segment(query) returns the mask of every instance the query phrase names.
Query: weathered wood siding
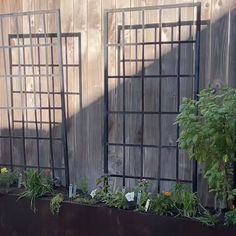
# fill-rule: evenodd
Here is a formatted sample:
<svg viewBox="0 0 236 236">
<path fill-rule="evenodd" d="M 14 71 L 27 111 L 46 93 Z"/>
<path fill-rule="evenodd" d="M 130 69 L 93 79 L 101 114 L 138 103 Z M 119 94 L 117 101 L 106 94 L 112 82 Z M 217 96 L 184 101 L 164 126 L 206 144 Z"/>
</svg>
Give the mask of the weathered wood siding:
<svg viewBox="0 0 236 236">
<path fill-rule="evenodd" d="M 81 32 L 81 61 L 78 62 L 78 50 L 75 46 L 76 42 L 72 39 L 68 42 L 68 59 L 71 63 L 80 63 L 81 77 L 78 70 L 71 69 L 65 73 L 70 80 L 70 89 L 80 91 L 80 96 L 75 98 L 68 98 L 69 114 L 68 120 L 69 158 L 71 181 L 75 182 L 82 177 L 87 177 L 90 187 L 94 187 L 95 179 L 103 174 L 103 105 L 104 81 L 103 70 L 104 60 L 103 56 L 104 52 L 103 42 L 104 38 L 104 9 L 115 8 L 189 2 L 196 2 L 193 0 L 0 0 L 0 13 L 41 10 L 61 8 L 62 32 Z M 211 86 L 221 86 L 225 84 L 236 86 L 236 63 L 236 0 L 201 0 L 202 6 L 202 20 L 206 21 L 207 25 L 202 26 L 201 39 L 201 88 Z M 144 172 L 155 175 L 157 170 L 157 161 L 154 157 L 156 152 L 145 151 Z M 150 79 L 148 87 L 144 89 L 148 90 L 148 98 L 153 102 L 146 102 L 150 109 L 157 108 L 158 101 L 153 98 L 157 98 L 158 83 Z M 150 133 L 158 127 L 157 119 L 153 117 L 147 120 L 145 138 L 145 142 L 158 142 L 158 137 Z M 173 58 L 177 55 L 175 48 L 167 48 L 161 53 L 165 54 L 164 64 L 168 69 L 174 68 Z M 128 131 L 130 140 L 138 140 L 138 118 L 131 117 L 126 122 L 131 125 Z M 171 157 L 172 153 L 168 153 L 162 163 L 164 167 L 163 177 L 170 177 L 174 175 Z M 139 101 L 132 102 L 136 92 L 140 92 L 139 84 L 131 84 L 128 105 L 133 109 L 140 105 Z M 110 97 L 116 105 L 117 96 L 123 96 L 115 89 L 121 85 L 121 81 L 114 81 L 110 89 Z M 115 124 L 110 131 L 111 138 L 123 138 L 119 132 L 121 125 L 117 121 L 119 117 L 114 117 Z M 169 89 L 163 98 L 163 102 L 170 107 L 175 103 L 173 92 Z M 191 54 L 190 50 L 183 48 L 184 54 L 180 57 L 183 61 L 183 71 L 187 68 Z M 128 167 L 131 174 L 135 174 L 138 157 L 133 159 L 130 153 Z M 167 125 L 162 129 L 167 131 L 164 136 L 166 142 L 174 142 L 175 138 Z M 115 24 L 121 19 L 115 18 L 113 24 L 108 26 L 111 31 L 110 40 L 116 40 Z M 190 166 L 185 159 L 181 157 L 181 168 L 185 169 L 185 177 L 192 174 L 188 170 Z M 110 157 L 118 160 L 122 158 L 119 148 L 110 150 Z M 42 24 L 35 18 L 32 22 L 35 32 L 40 32 Z M 128 23 L 140 23 L 141 19 L 137 16 L 132 16 L 127 19 Z M 184 96 L 191 85 L 183 81 L 182 90 Z M 164 16 L 166 21 L 176 21 L 176 15 L 174 14 Z M 149 22 L 156 21 L 157 16 L 151 14 L 144 17 Z M 48 31 L 53 31 L 55 22 L 49 19 L 48 24 Z M 112 71 L 116 73 L 117 61 L 110 61 Z M 1 116 L 1 127 L 3 131 L 7 126 L 6 120 Z M 7 153 L 2 145 L 1 150 L 2 160 L 6 159 Z M 182 12 L 186 21 L 194 13 L 190 12 Z M 5 100 L 6 93 L 1 88 L 1 105 Z M 147 70 L 151 73 L 158 68 L 152 64 Z M 128 49 L 126 56 L 132 57 L 134 52 Z M 138 156 L 137 150 L 128 150 L 128 152 Z M 173 83 L 167 79 L 164 84 L 168 87 Z M 131 66 L 129 69 L 132 74 L 136 68 Z M 9 32 L 14 32 L 9 21 Z M 2 57 L 0 58 L 0 69 L 3 65 Z M 164 36 L 169 37 L 168 29 Z M 118 52 L 113 51 L 113 56 Z M 24 32 L 24 21 L 22 25 Z M 150 55 L 153 53 L 151 49 Z"/>
</svg>

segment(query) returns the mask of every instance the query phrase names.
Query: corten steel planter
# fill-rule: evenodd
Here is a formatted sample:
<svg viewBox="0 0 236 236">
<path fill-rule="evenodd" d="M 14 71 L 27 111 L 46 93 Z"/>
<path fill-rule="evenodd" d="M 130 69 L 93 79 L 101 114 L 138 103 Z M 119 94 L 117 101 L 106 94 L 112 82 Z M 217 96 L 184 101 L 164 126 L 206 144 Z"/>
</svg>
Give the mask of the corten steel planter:
<svg viewBox="0 0 236 236">
<path fill-rule="evenodd" d="M 49 200 L 45 199 L 38 200 L 36 204 L 38 210 L 35 215 L 30 208 L 30 204 L 28 200 L 23 199 L 16 201 L 18 196 L 10 195 L 2 195 L 0 198 L 0 236 L 36 236 L 40 235 L 45 236 L 163 236 L 221 236 L 225 235 L 230 236 L 236 235 L 236 227 L 227 228 L 222 226 L 212 227 L 212 228 L 204 226 L 197 222 L 191 220 L 169 217 L 163 217 L 154 215 L 103 207 L 95 206 L 90 206 L 68 203 L 63 203 L 60 212 L 59 216 L 53 216 L 50 211 L 49 206 Z"/>
</svg>

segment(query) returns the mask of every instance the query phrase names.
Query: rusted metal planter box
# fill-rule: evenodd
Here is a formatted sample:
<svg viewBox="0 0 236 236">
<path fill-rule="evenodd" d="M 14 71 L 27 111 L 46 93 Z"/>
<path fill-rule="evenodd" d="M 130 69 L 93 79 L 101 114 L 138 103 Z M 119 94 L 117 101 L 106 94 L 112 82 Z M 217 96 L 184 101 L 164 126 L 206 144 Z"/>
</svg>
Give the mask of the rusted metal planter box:
<svg viewBox="0 0 236 236">
<path fill-rule="evenodd" d="M 29 201 L 25 199 L 17 200 L 17 196 L 11 195 L 1 195 L 0 200 L 0 236 L 75 236 L 221 236 L 225 235 L 230 236 L 236 235 L 236 227 L 228 228 L 222 226 L 212 227 L 207 227 L 191 220 L 169 217 L 163 217 L 154 215 L 97 206 L 88 206 L 71 203 L 63 202 L 59 216 L 53 216 L 50 211 L 49 206 L 49 200 L 45 199 L 38 200 L 36 204 L 38 210 L 36 214 L 31 210 Z"/>
</svg>

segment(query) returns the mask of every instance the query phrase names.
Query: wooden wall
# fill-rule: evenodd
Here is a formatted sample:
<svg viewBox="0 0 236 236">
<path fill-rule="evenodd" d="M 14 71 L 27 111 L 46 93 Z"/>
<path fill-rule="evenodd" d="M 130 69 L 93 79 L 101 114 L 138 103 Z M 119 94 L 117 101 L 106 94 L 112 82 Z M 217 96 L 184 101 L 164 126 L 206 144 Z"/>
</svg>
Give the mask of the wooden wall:
<svg viewBox="0 0 236 236">
<path fill-rule="evenodd" d="M 90 187 L 94 187 L 95 179 L 103 174 L 103 108 L 104 78 L 103 74 L 104 54 L 103 42 L 104 38 L 103 29 L 104 31 L 104 9 L 164 4 L 168 4 L 188 2 L 196 2 L 193 0 L 0 0 L 0 13 L 41 10 L 42 9 L 53 9 L 60 8 L 61 12 L 62 32 L 81 32 L 81 78 L 75 70 L 69 71 L 69 77 L 72 78 L 72 87 L 77 86 L 77 80 L 82 80 L 81 85 L 78 89 L 82 95 L 77 99 L 73 99 L 69 102 L 70 112 L 68 121 L 69 135 L 69 163 L 71 167 L 71 178 L 72 182 L 76 182 L 80 178 L 86 176 L 89 183 Z M 235 44 L 236 34 L 236 0 L 199 0 L 202 4 L 202 20 L 206 20 L 208 24 L 202 27 L 201 42 L 201 87 L 216 86 L 221 86 L 225 83 L 235 87 L 236 81 L 235 76 L 236 48 Z M 74 63 L 78 57 L 75 47 L 75 41 L 71 40 L 68 46 L 69 60 Z M 31 22 L 35 28 L 35 32 L 40 32 L 41 27 L 40 23 L 36 20 Z M 53 29 L 53 21 L 49 21 L 51 24 Z M 167 50 L 167 54 L 174 53 Z M 165 17 L 169 19 L 170 15 Z"/>
</svg>

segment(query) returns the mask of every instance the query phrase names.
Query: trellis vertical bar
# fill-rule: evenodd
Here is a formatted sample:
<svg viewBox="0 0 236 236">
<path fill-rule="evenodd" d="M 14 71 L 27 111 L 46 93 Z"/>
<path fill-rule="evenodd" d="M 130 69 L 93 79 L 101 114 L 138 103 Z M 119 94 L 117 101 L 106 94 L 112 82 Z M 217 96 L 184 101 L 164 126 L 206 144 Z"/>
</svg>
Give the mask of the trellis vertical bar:
<svg viewBox="0 0 236 236">
<path fill-rule="evenodd" d="M 42 105 L 42 101 L 41 90 L 42 92 L 41 83 L 41 75 L 40 77 L 41 71 L 41 64 L 40 49 L 40 40 L 41 39 L 37 38 L 38 48 L 37 46 L 38 61 L 38 65 L 39 75 L 38 79 L 39 85 L 38 83 L 39 87 L 39 106 L 41 107 Z M 41 130 L 43 128 L 42 125 L 42 109 L 40 109 L 39 114 L 40 112 L 40 126 Z"/>
<path fill-rule="evenodd" d="M 9 67 L 10 75 L 10 88 L 12 92 L 13 90 L 13 84 L 12 69 L 12 50 L 10 46 L 9 48 L 9 63 L 10 69 Z M 11 109 L 11 127 L 14 131 L 14 111 L 15 110 Z M 13 93 L 11 93 L 11 107 L 15 106 L 14 105 L 14 102 Z M 8 40 L 8 44 L 11 45 L 11 38 L 9 35 Z"/>
<path fill-rule="evenodd" d="M 11 169 L 13 172 L 13 160 L 12 145 L 11 122 L 11 117 L 9 108 L 10 106 L 8 93 L 9 89 L 8 89 L 7 72 L 7 62 L 6 57 L 5 48 L 3 48 L 3 56 L 4 72 L 5 76 L 4 81 L 5 79 L 5 84 L 6 98 L 7 104 L 8 110 L 7 108 L 8 125 L 9 139 L 10 157 Z M 1 37 L 3 46 L 5 45 L 4 40 L 3 23 L 2 17 L 1 19 Z"/>
<path fill-rule="evenodd" d="M 67 37 L 65 37 L 65 59 L 66 65 L 68 64 L 68 53 L 67 46 L 68 40 L 67 42 Z M 69 96 L 66 96 L 66 112 L 69 117 Z M 68 93 L 69 89 L 68 90 L 69 85 L 68 80 L 66 80 L 65 93 Z M 67 78 L 69 78 L 69 74 L 68 67 L 69 66 L 66 66 L 66 72 L 65 73 Z"/>
<path fill-rule="evenodd" d="M 24 104 L 23 103 L 23 94 L 22 81 L 23 75 L 22 77 L 21 64 L 21 60 L 20 56 L 21 50 L 20 52 L 20 47 L 18 47 L 18 73 L 20 78 L 19 80 L 20 86 L 21 102 L 22 121 L 22 137 L 23 153 L 24 165 L 24 169 L 26 169 L 27 162 L 26 161 L 25 141 L 25 121 L 24 112 L 28 110 L 27 109 L 23 109 L 22 107 L 26 105 Z M 18 46 L 20 45 L 19 32 L 18 20 L 18 16 L 16 14 L 15 18 L 16 24 L 17 44 Z"/>
<path fill-rule="evenodd" d="M 123 63 L 122 63 L 123 81 L 123 181 L 123 187 L 125 187 L 125 183 L 126 163 L 126 145 L 125 147 L 126 141 L 126 113 L 125 115 L 126 107 L 126 98 L 125 79 L 126 72 L 125 71 L 125 11 L 122 11 L 122 42 L 121 40 L 122 48 L 122 57 Z"/>
<path fill-rule="evenodd" d="M 201 23 L 201 5 L 198 5 L 197 8 L 197 16 L 196 23 L 197 21 L 196 30 L 196 34 L 195 53 L 195 69 L 194 94 L 194 99 L 196 100 L 198 99 L 199 87 L 200 66 L 200 41 Z M 195 159 L 193 162 L 193 169 L 192 184 L 192 188 L 193 192 L 196 192 L 197 190 L 197 171 L 198 167 L 197 162 Z"/>
<path fill-rule="evenodd" d="M 70 182 L 69 173 L 68 153 L 67 133 L 66 119 L 65 106 L 65 102 L 64 83 L 63 65 L 62 52 L 61 32 L 61 22 L 60 11 L 59 9 L 56 13 L 57 17 L 57 44 L 59 52 L 58 53 L 58 57 L 59 71 L 61 87 L 61 97 L 62 117 L 62 132 L 63 138 L 64 160 L 65 168 L 66 186 L 68 187 Z"/>
<path fill-rule="evenodd" d="M 45 47 L 45 53 L 46 71 L 47 90 L 48 102 L 48 107 L 49 125 L 49 138 L 50 146 L 50 153 L 51 161 L 50 159 L 52 170 L 52 175 L 54 179 L 54 155 L 53 151 L 52 132 L 52 128 L 51 111 L 50 93 L 49 75 L 49 68 L 48 49 L 46 45 Z M 46 17 L 44 12 L 43 17 L 43 26 L 44 38 L 45 46 L 47 43 L 47 34 L 46 21 Z M 52 76 L 54 76 L 53 74 Z"/>
<path fill-rule="evenodd" d="M 50 50 L 51 48 L 51 70 L 53 76 L 54 74 L 54 58 L 53 47 L 52 43 L 53 45 L 53 37 L 50 37 L 50 41 L 51 45 Z M 53 107 L 55 107 L 55 78 L 56 77 L 52 76 L 52 93 Z M 55 115 L 55 109 L 53 109 L 53 122 L 55 123 L 56 120 Z"/>
<path fill-rule="evenodd" d="M 159 76 L 160 74 L 159 81 L 159 94 L 158 92 L 159 98 L 159 109 L 158 122 L 159 136 L 159 140 L 158 159 L 158 192 L 160 192 L 161 182 L 160 183 L 161 175 L 161 165 L 162 143 L 162 121 L 161 117 L 162 117 L 161 113 L 162 109 L 161 107 L 162 103 L 161 95 L 162 85 L 162 76 L 161 78 L 162 72 L 162 44 L 161 46 L 162 38 L 162 9 L 159 9 L 159 47 Z"/>
<path fill-rule="evenodd" d="M 135 72 L 137 75 L 138 71 L 138 48 L 136 43 L 135 45 Z M 138 33 L 136 28 L 135 30 L 135 42 L 139 41 L 138 40 Z"/>
<path fill-rule="evenodd" d="M 142 10 L 142 66 L 141 81 L 142 85 L 141 86 L 141 108 L 142 112 L 141 117 L 141 163 L 140 161 L 141 169 L 140 177 L 142 180 L 143 176 L 143 165 L 144 153 L 143 149 L 144 137 L 144 78 L 145 70 L 144 59 L 145 51 L 144 53 L 145 47 L 145 35 L 144 26 L 145 22 L 144 21 L 145 17 L 144 14 L 144 10 Z"/>
<path fill-rule="evenodd" d="M 32 66 L 31 66 L 33 77 L 33 83 L 34 93 L 33 91 L 34 97 L 34 114 L 35 118 L 36 132 L 36 138 L 37 154 L 37 158 L 38 170 L 41 170 L 39 169 L 40 163 L 39 144 L 39 133 L 38 126 L 37 111 L 36 107 L 37 107 L 36 87 L 35 80 L 35 71 L 34 60 L 33 49 L 32 44 L 33 46 L 32 37 L 31 26 L 30 21 L 31 23 L 31 18 L 29 14 L 28 16 L 29 29 L 30 45 L 30 55 Z M 24 36 L 23 39 L 24 41 Z M 25 64 L 24 67 L 25 69 Z M 27 110 L 26 111 L 27 113 Z"/>
<path fill-rule="evenodd" d="M 104 174 L 107 175 L 108 175 L 108 132 L 109 115 L 108 111 L 109 107 L 108 102 L 109 102 L 108 95 L 108 46 L 107 48 L 108 41 L 108 17 L 109 13 L 107 12 L 106 11 L 104 18 L 105 25 L 104 32 L 104 51 L 105 49 L 104 56 L 104 78 L 105 76 L 104 83 L 104 118 L 105 116 L 104 123 Z"/>
<path fill-rule="evenodd" d="M 176 108 L 179 113 L 180 99 L 180 77 L 181 57 L 181 42 L 180 44 L 181 38 L 181 8 L 178 8 L 178 51 L 177 68 L 177 106 Z M 176 144 L 176 179 L 178 183 L 179 177 L 179 146 L 177 141 Z M 177 140 L 179 137 L 179 125 L 176 125 L 177 131 Z"/>
<path fill-rule="evenodd" d="M 27 106 L 27 93 L 26 89 L 27 91 L 26 87 L 27 83 L 26 78 L 27 77 L 22 78 L 23 82 L 24 80 L 24 87 L 25 93 L 24 92 L 25 103 L 26 108 Z M 24 75 L 26 75 L 26 71 L 25 60 L 25 48 L 24 46 L 22 50 L 23 52 L 22 51 L 23 57 L 23 71 Z M 26 109 L 25 120 L 26 118 L 26 126 L 28 129 L 28 113 Z M 25 42 L 24 40 L 24 37 L 22 37 L 22 42 L 23 46 Z"/>
</svg>

